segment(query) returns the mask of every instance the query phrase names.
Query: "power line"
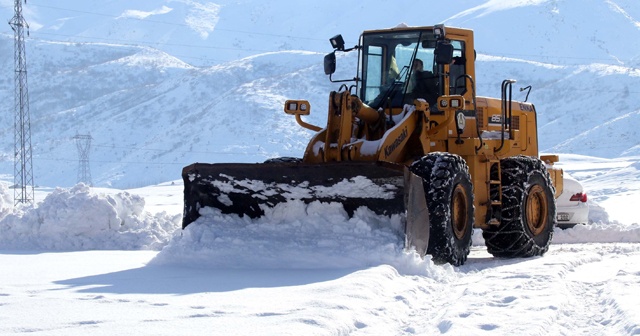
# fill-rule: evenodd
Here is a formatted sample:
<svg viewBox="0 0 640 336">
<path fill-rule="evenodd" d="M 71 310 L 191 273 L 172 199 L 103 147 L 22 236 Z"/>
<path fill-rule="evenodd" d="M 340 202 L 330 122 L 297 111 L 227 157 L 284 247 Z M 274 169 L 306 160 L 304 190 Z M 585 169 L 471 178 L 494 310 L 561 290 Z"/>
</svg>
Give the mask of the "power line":
<svg viewBox="0 0 640 336">
<path fill-rule="evenodd" d="M 37 36 L 58 36 L 70 38 L 78 37 L 89 40 L 111 42 L 116 42 L 119 44 L 131 46 L 150 46 L 156 48 L 160 46 L 169 46 L 195 48 L 252 52 L 261 52 L 259 53 L 282 51 L 280 50 L 273 50 L 227 47 L 171 43 L 161 43 L 142 40 L 128 40 L 75 35 L 70 35 L 37 31 L 33 33 Z M 51 6 L 30 3 L 30 6 L 59 10 L 119 19 L 125 19 L 151 23 L 155 23 L 193 28 L 197 26 L 180 23 L 130 17 L 126 17 L 109 14 Z M 279 37 L 291 39 L 295 39 L 315 41 L 327 41 L 324 39 L 269 33 L 257 32 L 228 29 L 216 27 L 215 30 L 220 31 L 252 35 Z M 226 60 L 207 58 L 188 56 L 179 56 L 181 57 L 209 61 L 227 62 L 231 60 Z M 74 40 L 68 40 L 68 42 L 77 43 L 80 41 Z M 47 40 L 40 37 L 40 40 Z"/>
<path fill-rule="evenodd" d="M 43 38 L 38 36 L 43 35 L 58 36 L 70 38 L 76 38 L 78 37 L 93 40 L 101 41 L 104 43 L 116 43 L 119 45 L 133 47 L 149 47 L 160 50 L 159 47 L 164 46 L 171 46 L 206 49 L 223 50 L 241 51 L 249 53 L 253 52 L 266 53 L 282 51 L 283 50 L 274 50 L 226 47 L 207 46 L 188 44 L 166 43 L 161 43 L 144 40 L 126 40 L 110 38 L 91 37 L 87 36 L 62 34 L 54 33 L 36 32 L 32 34 L 31 39 L 36 39 L 41 41 L 56 42 L 81 43 L 99 43 L 69 39 L 65 41 L 55 40 Z M 237 59 L 229 59 L 225 60 L 212 58 L 207 58 L 183 55 L 171 54 L 171 56 L 183 58 L 197 59 L 207 61 L 229 62 Z M 307 50 L 302 51 L 315 52 L 319 51 Z"/>
<path fill-rule="evenodd" d="M 88 39 L 101 40 L 105 43 L 111 42 L 115 44 L 116 43 L 121 46 L 134 47 L 150 47 L 161 51 L 163 50 L 158 49 L 161 43 L 157 43 L 145 41 L 130 41 L 114 39 L 87 37 L 83 37 Z M 42 38 L 43 37 L 38 38 L 37 35 L 55 35 L 69 37 L 81 37 L 83 36 L 77 36 L 49 33 L 33 33 L 30 39 L 35 40 L 54 43 L 56 42 L 79 43 L 101 43 L 99 42 L 94 42 L 75 40 L 71 40 L 71 39 L 64 41 Z M 277 51 L 271 50 L 246 49 L 238 48 L 229 48 L 180 44 L 175 44 L 165 43 L 164 45 L 168 45 L 177 46 L 198 48 L 221 49 L 225 49 L 250 52 L 275 52 Z M 176 57 L 180 59 L 195 59 L 205 61 L 230 62 L 238 59 L 237 58 L 229 59 L 222 59 L 184 55 L 172 54 L 167 54 L 170 56 Z M 126 43 L 128 42 L 136 42 L 139 44 Z"/>
<path fill-rule="evenodd" d="M 163 45 L 172 46 L 196 48 L 209 49 L 230 50 L 252 52 L 276 52 L 282 50 L 251 49 L 247 48 L 237 48 L 225 47 L 207 46 L 187 44 L 162 43 L 145 40 L 126 40 L 110 38 L 91 37 L 87 36 L 39 32 L 33 32 L 31 37 L 33 40 L 33 35 L 44 35 L 59 36 L 71 38 L 77 37 L 108 42 L 116 42 L 121 45 L 135 47 L 146 46 L 156 48 Z M 494 54 L 483 52 L 478 52 L 484 55 L 496 57 L 505 57 L 512 56 L 537 58 L 535 57 L 546 58 L 553 58 L 584 60 L 593 60 L 613 62 L 613 59 L 593 58 L 581 57 L 561 56 L 522 54 Z M 170 54 L 176 57 L 226 62 L 231 61 L 218 59 L 197 57 L 185 55 Z M 69 40 L 65 42 L 76 43 L 89 43 L 76 40 Z M 41 41 L 58 42 L 59 41 L 40 38 Z M 513 61 L 526 61 L 527 59 L 513 59 Z M 319 52 L 312 50 L 304 50 L 302 51 Z M 528 59 L 528 61 L 534 61 L 533 59 Z M 621 60 L 624 62 L 628 62 L 628 60 Z M 558 63 L 548 63 L 556 65 Z"/>
<path fill-rule="evenodd" d="M 107 164 L 111 163 L 126 164 L 152 165 L 172 165 L 185 166 L 193 162 L 192 161 L 184 162 L 167 162 L 145 161 L 138 161 L 106 160 L 92 160 L 92 162 Z M 77 162 L 77 159 L 61 159 L 53 158 L 39 157 L 38 159 L 41 161 L 64 162 Z M 226 154 L 239 156 L 262 155 L 267 153 L 226 153 Z"/>
<path fill-rule="evenodd" d="M 192 154 L 202 154 L 225 155 L 243 155 L 254 154 L 249 152 L 230 152 L 226 151 L 222 152 L 200 151 L 183 151 L 172 149 L 163 149 L 145 148 L 127 147 L 123 146 L 101 145 L 95 145 L 95 147 L 100 147 L 112 149 L 138 150 L 143 151 L 167 152 L 187 153 Z M 252 145 L 255 146 L 260 146 L 258 145 Z"/>
<path fill-rule="evenodd" d="M 277 50 L 254 49 L 225 47 L 211 46 L 193 45 L 187 44 L 165 43 L 152 42 L 144 40 L 126 40 L 110 38 L 106 38 L 94 37 L 78 35 L 72 35 L 52 33 L 38 32 L 34 32 L 33 35 L 46 35 L 68 37 L 77 37 L 96 40 L 107 41 L 113 41 L 130 46 L 160 45 L 167 46 L 189 47 L 193 48 L 212 49 L 230 50 L 243 51 L 266 52 L 273 52 Z M 68 41 L 71 42 L 79 42 L 77 41 Z M 130 43 L 138 43 L 136 44 L 128 44 Z"/>
<path fill-rule="evenodd" d="M 114 18 L 133 20 L 137 21 L 187 27 L 194 27 L 191 25 L 181 23 L 131 17 L 126 17 L 90 11 L 84 11 L 73 9 L 37 4 L 29 3 L 32 6 L 78 13 Z M 579 57 L 573 56 L 545 55 L 522 54 L 512 53 L 503 53 L 499 54 L 482 52 L 482 53 L 499 57 L 505 57 L 509 56 L 554 59 L 594 60 L 611 62 L 615 61 L 610 58 Z M 290 39 L 296 39 L 327 42 L 323 39 L 290 35 L 228 29 L 216 27 L 215 30 L 242 34 L 289 38 Z M 275 50 L 267 50 L 239 48 L 221 47 L 180 44 L 162 43 L 162 45 L 211 49 L 265 52 L 272 52 Z M 140 43 L 150 45 L 158 45 L 161 43 L 157 43 L 146 41 L 123 40 L 84 36 L 57 34 L 53 33 L 35 32 L 36 34 L 45 35 L 73 37 L 80 37 L 90 39 L 99 40 Z M 628 62 L 631 60 L 618 60 L 622 62 Z"/>
<path fill-rule="evenodd" d="M 65 8 L 43 5 L 35 4 L 31 3 L 32 6 L 67 11 L 106 17 L 126 19 L 144 22 L 156 23 L 170 25 L 188 27 L 193 27 L 193 25 L 184 24 L 184 23 L 171 22 L 148 19 L 144 19 L 132 17 L 126 17 L 94 12 L 77 10 Z M 328 42 L 328 39 L 322 39 L 289 35 L 278 34 L 258 32 L 245 31 L 221 28 L 216 27 L 215 30 L 229 32 L 264 36 L 283 37 L 297 39 Z"/>
<path fill-rule="evenodd" d="M 612 62 L 616 60 L 609 58 L 582 57 L 568 56 L 548 55 L 536 54 L 538 55 L 530 54 L 525 54 L 503 53 L 497 54 L 495 53 L 479 51 L 478 49 L 477 53 L 496 57 L 529 57 L 551 59 L 569 59 L 582 60 L 607 61 Z M 624 60 L 618 59 L 619 61 L 624 62 L 630 62 L 630 60 Z"/>
<path fill-rule="evenodd" d="M 98 42 L 89 42 L 77 40 L 69 40 L 65 41 L 48 39 L 44 38 L 38 38 L 36 35 L 55 35 L 51 33 L 31 33 L 29 37 L 24 40 L 42 41 L 43 42 L 58 43 L 62 42 L 69 43 L 100 43 Z M 204 57 L 197 57 L 188 55 L 172 54 L 168 54 L 171 56 L 177 57 L 181 59 L 186 58 L 212 61 L 227 62 L 232 61 L 237 59 L 226 60 Z M 121 46 L 134 47 L 148 47 L 157 48 L 151 45 L 139 44 L 118 43 L 117 44 Z M 56 35 L 70 37 L 78 37 L 73 35 L 55 34 Z M 96 38 L 88 37 L 88 39 L 102 39 L 107 41 L 110 39 L 102 38 Z M 194 45 L 183 45 L 188 47 L 190 46 L 197 47 L 201 47 Z M 149 42 L 150 44 L 154 44 L 159 45 L 160 43 Z M 0 33 L 1 36 L 6 34 Z M 237 49 L 240 50 L 248 50 L 246 49 Z M 112 41 L 119 41 L 115 39 L 114 39 Z M 33 35 L 36 34 L 35 38 Z M 121 41 L 125 40 L 118 40 Z"/>
<path fill-rule="evenodd" d="M 103 145 L 94 145 L 94 147 L 98 147 L 110 149 L 120 149 L 132 151 L 170 152 L 175 153 L 197 154 L 218 155 L 242 156 L 259 155 L 263 155 L 267 153 L 258 145 L 254 145 L 257 147 L 255 152 L 232 152 L 226 151 L 222 152 L 202 151 L 183 151 L 172 149 L 145 148 L 125 146 Z M 108 160 L 92 160 L 93 162 L 104 163 L 142 164 L 163 165 L 163 164 L 180 165 L 185 165 L 185 163 L 167 162 L 136 161 Z M 47 161 L 68 162 L 72 162 L 75 160 L 69 159 L 39 157 L 39 160 Z"/>
</svg>

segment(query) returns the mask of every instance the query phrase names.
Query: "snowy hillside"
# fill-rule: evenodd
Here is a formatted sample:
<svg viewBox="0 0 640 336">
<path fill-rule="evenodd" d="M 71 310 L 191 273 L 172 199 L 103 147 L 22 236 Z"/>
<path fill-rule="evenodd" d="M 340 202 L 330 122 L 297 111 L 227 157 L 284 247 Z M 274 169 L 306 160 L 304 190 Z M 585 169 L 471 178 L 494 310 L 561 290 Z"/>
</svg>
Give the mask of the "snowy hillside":
<svg viewBox="0 0 640 336">
<path fill-rule="evenodd" d="M 310 121 L 322 125 L 329 91 L 336 88 L 322 72 L 322 56 L 331 50 L 327 38 L 341 32 L 349 44 L 355 44 L 361 30 L 395 26 L 402 21 L 412 25 L 430 25 L 438 22 L 475 29 L 476 35 L 478 91 L 480 95 L 499 96 L 499 85 L 504 78 L 517 78 L 516 88 L 533 85 L 530 100 L 537 105 L 541 151 L 581 154 L 607 158 L 639 155 L 640 93 L 636 87 L 640 74 L 640 6 L 633 0 L 599 1 L 523 1 L 471 0 L 420 5 L 404 0 L 390 8 L 387 2 L 376 0 L 341 7 L 334 1 L 311 3 L 283 0 L 268 4 L 255 0 L 231 1 L 113 1 L 107 2 L 62 0 L 54 4 L 36 0 L 24 4 L 26 18 L 32 26 L 27 48 L 32 127 L 35 183 L 44 186 L 73 186 L 77 180 L 78 152 L 72 137 L 77 134 L 92 134 L 90 165 L 94 185 L 129 188 L 179 179 L 181 167 L 193 162 L 259 162 L 274 156 L 300 156 L 310 135 L 281 111 L 285 98 L 307 98 L 314 106 Z M 8 24 L 0 33 L 0 65 L 6 76 L 0 76 L 2 143 L 0 147 L 0 173 L 13 173 L 13 53 L 12 32 Z M 344 76 L 352 77 L 355 53 L 339 59 L 338 67 Z M 1 0 L 0 14 L 9 19 L 13 16 L 12 1 Z M 524 94 L 517 92 L 515 98 L 524 100 Z"/>
</svg>

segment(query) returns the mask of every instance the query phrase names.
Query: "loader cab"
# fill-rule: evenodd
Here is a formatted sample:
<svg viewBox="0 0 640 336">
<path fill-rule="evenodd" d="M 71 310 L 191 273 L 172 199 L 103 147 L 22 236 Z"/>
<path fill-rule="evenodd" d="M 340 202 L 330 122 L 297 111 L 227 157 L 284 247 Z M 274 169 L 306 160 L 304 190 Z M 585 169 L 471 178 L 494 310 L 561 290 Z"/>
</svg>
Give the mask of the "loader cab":
<svg viewBox="0 0 640 336">
<path fill-rule="evenodd" d="M 364 32 L 361 36 L 360 45 L 359 72 L 358 94 L 363 102 L 375 109 L 383 108 L 400 109 L 405 104 L 412 104 L 415 99 L 424 99 L 434 108 L 438 96 L 452 94 L 465 94 L 468 90 L 468 84 L 462 76 L 468 73 L 468 69 L 465 55 L 466 37 L 448 39 L 432 27 L 425 28 L 397 28 L 386 30 Z M 420 72 L 416 66 L 417 60 L 421 60 L 424 68 Z"/>
</svg>

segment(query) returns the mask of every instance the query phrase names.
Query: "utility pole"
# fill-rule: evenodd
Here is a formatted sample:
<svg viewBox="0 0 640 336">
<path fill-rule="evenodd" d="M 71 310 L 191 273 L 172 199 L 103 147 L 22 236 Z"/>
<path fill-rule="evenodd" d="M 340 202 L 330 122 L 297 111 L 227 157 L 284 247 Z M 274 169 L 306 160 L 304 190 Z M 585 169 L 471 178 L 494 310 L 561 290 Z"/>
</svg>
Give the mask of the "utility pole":
<svg viewBox="0 0 640 336">
<path fill-rule="evenodd" d="M 27 70 L 24 32 L 26 28 L 28 34 L 28 25 L 22 14 L 22 0 L 15 0 L 15 15 L 9 23 L 14 32 L 15 68 L 15 88 L 14 145 L 14 204 L 23 203 L 28 203 L 33 204 L 34 198 L 34 188 L 32 162 L 32 155 L 30 121 L 28 89 L 27 86 Z"/>
<path fill-rule="evenodd" d="M 89 135 L 83 135 L 78 134 L 72 139 L 75 139 L 78 150 L 79 156 L 78 179 L 77 180 L 78 183 L 82 182 L 89 186 L 92 186 L 91 175 L 89 161 L 89 156 L 91 144 L 92 137 Z"/>
</svg>

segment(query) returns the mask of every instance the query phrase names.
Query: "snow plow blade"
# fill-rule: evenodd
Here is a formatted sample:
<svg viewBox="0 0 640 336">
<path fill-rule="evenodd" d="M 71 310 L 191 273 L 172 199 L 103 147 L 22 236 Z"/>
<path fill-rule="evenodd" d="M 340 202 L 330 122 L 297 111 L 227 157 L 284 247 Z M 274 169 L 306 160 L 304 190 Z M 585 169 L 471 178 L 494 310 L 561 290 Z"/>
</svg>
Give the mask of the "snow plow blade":
<svg viewBox="0 0 640 336">
<path fill-rule="evenodd" d="M 342 203 L 349 216 L 360 206 L 366 206 L 378 214 L 391 214 L 404 212 L 403 195 L 403 166 L 383 163 L 335 163 L 313 164 L 278 162 L 276 163 L 246 164 L 235 163 L 225 164 L 213 164 L 195 163 L 184 168 L 182 175 L 184 182 L 184 207 L 183 228 L 198 218 L 200 209 L 204 207 L 215 207 L 223 213 L 257 218 L 264 215 L 264 207 L 270 208 L 280 203 L 295 200 L 301 200 L 308 204 L 314 201 Z"/>
<path fill-rule="evenodd" d="M 266 209 L 272 208 L 281 203 L 300 200 L 308 204 L 315 201 L 341 203 L 350 218 L 358 208 L 363 206 L 380 215 L 406 214 L 405 241 L 408 246 L 414 246 L 421 255 L 425 255 L 428 239 L 429 225 L 421 180 L 407 170 L 405 166 L 383 162 L 341 162 L 314 164 L 282 162 L 255 164 L 229 163 L 217 164 L 195 163 L 183 168 L 184 196 L 183 229 L 200 217 L 200 208 L 211 207 L 218 209 L 225 214 L 234 214 L 256 218 L 263 216 Z M 404 187 L 411 184 L 417 184 L 409 189 Z"/>
</svg>

